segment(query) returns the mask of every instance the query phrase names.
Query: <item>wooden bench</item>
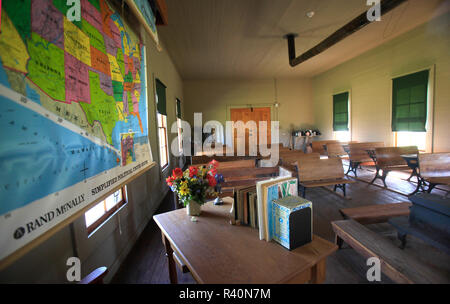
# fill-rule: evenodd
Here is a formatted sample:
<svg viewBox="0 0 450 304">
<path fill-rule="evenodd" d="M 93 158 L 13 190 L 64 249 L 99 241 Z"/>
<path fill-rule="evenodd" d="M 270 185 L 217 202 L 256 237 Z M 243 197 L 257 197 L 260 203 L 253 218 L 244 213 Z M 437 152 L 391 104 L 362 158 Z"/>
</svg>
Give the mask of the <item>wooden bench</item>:
<svg viewBox="0 0 450 304">
<path fill-rule="evenodd" d="M 262 168 L 239 168 L 229 169 L 231 168 L 224 169 L 219 167 L 218 172 L 224 176 L 224 181 L 221 185 L 221 198 L 223 195 L 230 196 L 234 193 L 234 188 L 240 186 L 250 186 L 254 185 L 258 182 L 277 177 L 290 177 L 294 175 L 294 172 L 287 168 L 283 166 L 272 167 Z"/>
<path fill-rule="evenodd" d="M 331 223 L 336 236 L 335 241 L 340 249 L 345 241 L 346 243 L 365 258 L 375 257 L 379 259 L 381 263 L 381 271 L 387 276 L 395 282 L 404 284 L 407 283 L 420 283 L 425 284 L 436 283 L 450 283 L 450 278 L 449 274 L 444 273 L 427 265 L 417 258 L 398 248 L 396 244 L 381 235 L 374 232 L 354 220 L 345 220 L 341 221 L 335 221 Z"/>
<path fill-rule="evenodd" d="M 320 187 L 334 185 L 334 192 L 337 188 L 341 188 L 345 198 L 346 194 L 346 184 L 352 183 L 356 182 L 345 178 L 341 159 L 337 158 L 332 158 L 330 159 L 324 159 L 303 161 L 298 163 L 298 173 L 299 185 L 302 189 L 302 196 L 305 198 L 306 188 Z"/>
<path fill-rule="evenodd" d="M 219 168 L 224 169 L 246 168 L 255 168 L 255 161 L 250 159 L 248 160 L 243 160 L 229 161 L 225 161 L 219 162 Z M 197 164 L 192 166 L 195 166 L 200 167 L 205 165 L 206 166 L 209 164 L 207 163 L 203 164 Z"/>
<path fill-rule="evenodd" d="M 298 177 L 298 164 L 302 162 L 313 160 L 320 160 L 320 154 L 318 153 L 299 153 L 295 154 L 292 154 L 283 156 L 281 160 L 281 165 L 287 168 L 293 172 L 295 172 L 293 176 Z"/>
<path fill-rule="evenodd" d="M 340 209 L 339 211 L 345 219 L 351 219 L 356 221 L 362 224 L 370 224 L 387 222 L 391 218 L 401 216 L 405 216 L 409 215 L 411 203 L 409 202 L 404 202 L 400 203 L 382 204 Z"/>
<path fill-rule="evenodd" d="M 347 176 L 352 171 L 357 178 L 357 169 L 362 165 L 375 165 L 372 159 L 366 151 L 370 149 L 374 149 L 377 147 L 384 147 L 384 142 L 366 142 L 364 143 L 349 143 L 348 147 L 349 149 L 348 156 L 349 154 L 349 165 L 348 170 L 346 173 Z"/>
<path fill-rule="evenodd" d="M 226 162 L 236 161 L 247 160 L 253 160 L 253 161 L 256 167 L 257 159 L 259 157 L 253 156 L 192 156 L 191 159 L 191 164 L 193 165 L 206 164 L 214 160 L 218 161 L 219 163 Z"/>
<path fill-rule="evenodd" d="M 334 158 L 338 157 L 343 158 L 348 158 L 348 154 L 344 149 L 342 143 L 329 143 L 327 144 L 326 145 L 326 151 L 329 158 Z"/>
<path fill-rule="evenodd" d="M 407 163 L 401 155 L 410 154 L 419 154 L 417 146 L 407 146 L 405 147 L 379 147 L 375 148 L 376 164 L 376 172 L 374 177 L 370 184 L 374 183 L 376 179 L 380 179 L 383 181 L 384 187 L 387 187 L 385 179 L 390 171 L 400 171 L 411 170 Z M 383 172 L 380 176 L 380 169 Z"/>
<path fill-rule="evenodd" d="M 323 146 L 332 143 L 337 143 L 340 141 L 336 140 L 325 140 L 321 141 L 313 141 L 312 144 L 312 152 L 314 153 L 318 153 L 321 155 L 326 156 L 327 154 Z"/>
<path fill-rule="evenodd" d="M 420 154 L 418 158 L 419 160 L 419 168 L 420 176 L 418 185 L 418 189 L 424 184 L 428 184 L 427 192 L 430 193 L 436 185 L 450 185 L 450 153 L 448 152 L 446 153 Z"/>
</svg>

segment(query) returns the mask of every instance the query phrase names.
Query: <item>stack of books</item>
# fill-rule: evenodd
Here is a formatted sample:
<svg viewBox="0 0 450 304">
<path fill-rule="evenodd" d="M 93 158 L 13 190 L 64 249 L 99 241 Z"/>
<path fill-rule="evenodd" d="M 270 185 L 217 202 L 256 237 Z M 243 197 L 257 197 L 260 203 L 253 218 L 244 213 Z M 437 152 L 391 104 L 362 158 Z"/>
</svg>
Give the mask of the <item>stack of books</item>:
<svg viewBox="0 0 450 304">
<path fill-rule="evenodd" d="M 259 239 L 268 241 L 273 240 L 275 228 L 274 222 L 273 201 L 288 196 L 298 196 L 298 188 L 297 179 L 292 177 L 279 177 L 259 182 L 255 186 L 236 187 L 234 194 L 234 205 L 233 207 L 235 223 L 241 225 L 247 225 L 259 229 Z"/>
</svg>

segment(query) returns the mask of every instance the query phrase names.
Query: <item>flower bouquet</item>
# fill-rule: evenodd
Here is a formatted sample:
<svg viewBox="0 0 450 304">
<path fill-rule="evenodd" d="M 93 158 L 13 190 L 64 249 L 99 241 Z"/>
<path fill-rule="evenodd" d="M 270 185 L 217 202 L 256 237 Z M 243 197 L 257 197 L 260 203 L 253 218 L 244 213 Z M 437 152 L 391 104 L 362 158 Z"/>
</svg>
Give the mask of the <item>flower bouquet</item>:
<svg viewBox="0 0 450 304">
<path fill-rule="evenodd" d="M 200 206 L 206 203 L 207 198 L 212 198 L 217 197 L 216 186 L 223 181 L 223 176 L 216 171 L 219 165 L 217 161 L 213 160 L 206 166 L 191 166 L 183 172 L 181 168 L 177 168 L 172 171 L 172 175 L 165 180 L 173 192 L 177 194 L 179 199 L 187 209 L 188 215 L 199 215 L 201 211 Z"/>
</svg>

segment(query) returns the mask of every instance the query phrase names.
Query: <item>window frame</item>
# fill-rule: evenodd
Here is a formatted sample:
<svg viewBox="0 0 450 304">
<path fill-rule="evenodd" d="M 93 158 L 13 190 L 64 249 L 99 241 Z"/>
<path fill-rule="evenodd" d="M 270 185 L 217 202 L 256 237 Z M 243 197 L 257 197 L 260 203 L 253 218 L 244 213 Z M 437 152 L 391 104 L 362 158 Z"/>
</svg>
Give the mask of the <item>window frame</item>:
<svg viewBox="0 0 450 304">
<path fill-rule="evenodd" d="M 105 213 L 99 218 L 87 227 L 86 222 L 85 223 L 86 230 L 88 235 L 90 235 L 94 232 L 104 224 L 119 210 L 128 203 L 128 198 L 126 190 L 126 186 L 123 186 L 110 194 L 101 201 L 95 204 L 84 213 L 85 214 L 100 204 L 104 204 Z M 112 207 L 110 210 L 106 211 L 106 202 L 107 198 L 115 194 L 118 191 L 122 191 L 122 200 Z"/>
</svg>

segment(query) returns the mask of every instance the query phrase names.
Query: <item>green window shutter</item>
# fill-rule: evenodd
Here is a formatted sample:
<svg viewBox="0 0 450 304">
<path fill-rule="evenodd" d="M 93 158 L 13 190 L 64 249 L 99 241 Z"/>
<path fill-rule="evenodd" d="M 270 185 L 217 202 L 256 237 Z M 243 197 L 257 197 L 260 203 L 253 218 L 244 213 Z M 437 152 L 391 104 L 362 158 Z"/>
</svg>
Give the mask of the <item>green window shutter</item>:
<svg viewBox="0 0 450 304">
<path fill-rule="evenodd" d="M 166 108 L 166 86 L 158 79 L 156 79 L 156 93 L 157 101 L 156 99 L 157 105 L 157 110 L 159 114 L 163 115 L 167 115 Z"/>
<path fill-rule="evenodd" d="M 350 129 L 348 128 L 349 120 L 348 105 L 349 93 L 345 91 L 344 93 L 333 95 L 333 131 L 347 131 Z"/>
<path fill-rule="evenodd" d="M 179 119 L 183 118 L 182 117 L 181 112 L 181 101 L 178 99 L 176 99 L 176 114 Z"/>
<path fill-rule="evenodd" d="M 427 100 L 429 71 L 428 70 L 393 79 L 392 130 L 394 132 L 404 131 L 415 132 L 426 132 L 427 108 Z"/>
</svg>

